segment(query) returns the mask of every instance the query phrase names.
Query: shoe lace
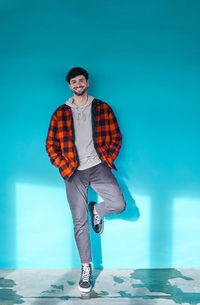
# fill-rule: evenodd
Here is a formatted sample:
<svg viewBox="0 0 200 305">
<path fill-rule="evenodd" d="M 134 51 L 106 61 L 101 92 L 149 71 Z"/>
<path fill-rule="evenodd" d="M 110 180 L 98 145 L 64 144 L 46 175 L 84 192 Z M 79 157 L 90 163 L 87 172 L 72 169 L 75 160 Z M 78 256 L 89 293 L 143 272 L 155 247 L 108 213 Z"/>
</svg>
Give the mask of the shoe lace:
<svg viewBox="0 0 200 305">
<path fill-rule="evenodd" d="M 97 225 L 100 224 L 101 219 L 99 215 L 97 213 L 94 217 L 96 221 L 95 222 Z"/>
<path fill-rule="evenodd" d="M 88 282 L 90 277 L 90 267 L 86 266 L 83 266 L 82 277 L 83 282 Z"/>
</svg>

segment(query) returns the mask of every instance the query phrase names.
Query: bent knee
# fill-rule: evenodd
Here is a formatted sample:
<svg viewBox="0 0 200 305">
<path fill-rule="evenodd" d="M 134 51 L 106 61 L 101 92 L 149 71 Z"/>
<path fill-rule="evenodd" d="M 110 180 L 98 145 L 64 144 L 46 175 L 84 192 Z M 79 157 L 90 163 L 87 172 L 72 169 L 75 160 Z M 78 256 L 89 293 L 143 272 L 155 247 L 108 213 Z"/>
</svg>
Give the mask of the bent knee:
<svg viewBox="0 0 200 305">
<path fill-rule="evenodd" d="M 125 210 L 126 206 L 126 204 L 124 200 L 120 202 L 119 202 L 115 208 L 115 214 L 119 214 L 123 212 Z"/>
</svg>

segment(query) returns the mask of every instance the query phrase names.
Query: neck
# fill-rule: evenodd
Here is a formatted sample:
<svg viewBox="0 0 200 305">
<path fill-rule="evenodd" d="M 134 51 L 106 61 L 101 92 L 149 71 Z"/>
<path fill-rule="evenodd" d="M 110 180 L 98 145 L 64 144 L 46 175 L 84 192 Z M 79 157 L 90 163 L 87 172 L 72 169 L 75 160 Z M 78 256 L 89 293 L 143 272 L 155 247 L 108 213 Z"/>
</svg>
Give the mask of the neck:
<svg viewBox="0 0 200 305">
<path fill-rule="evenodd" d="M 79 106 L 83 106 L 87 103 L 88 97 L 87 92 L 85 92 L 84 95 L 80 96 L 78 96 L 74 94 L 74 97 L 73 102 L 76 106 L 81 107 Z"/>
</svg>

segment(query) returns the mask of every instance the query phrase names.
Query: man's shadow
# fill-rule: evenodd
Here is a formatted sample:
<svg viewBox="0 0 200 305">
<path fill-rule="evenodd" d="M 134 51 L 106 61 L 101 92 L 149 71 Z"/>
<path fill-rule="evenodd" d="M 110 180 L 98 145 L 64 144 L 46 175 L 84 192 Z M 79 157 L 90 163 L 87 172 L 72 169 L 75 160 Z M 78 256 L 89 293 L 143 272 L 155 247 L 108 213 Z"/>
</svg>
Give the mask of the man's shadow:
<svg viewBox="0 0 200 305">
<path fill-rule="evenodd" d="M 121 176 L 116 178 L 122 191 L 126 204 L 126 209 L 120 214 L 111 214 L 105 217 L 106 220 L 110 220 L 117 219 L 129 221 L 135 221 L 139 219 L 140 215 L 139 210 L 134 199 L 127 186 L 124 180 L 126 179 Z M 91 226 L 91 222 L 89 219 L 90 227 L 91 248 L 93 264 L 93 268 L 96 269 L 93 277 L 94 281 L 95 282 L 100 273 L 103 268 L 102 246 L 101 241 L 101 234 L 95 234 L 92 229 Z M 88 202 L 93 201 L 98 202 L 98 196 L 94 190 L 90 187 L 88 193 Z"/>
<path fill-rule="evenodd" d="M 124 211 L 122 213 L 118 214 L 112 214 L 108 215 L 105 217 L 107 220 L 120 219 L 130 221 L 136 221 L 139 219 L 140 215 L 139 209 L 136 204 L 136 203 L 125 182 L 125 177 L 116 175 L 118 176 L 116 177 L 119 185 L 121 189 L 126 203 L 126 207 Z"/>
</svg>

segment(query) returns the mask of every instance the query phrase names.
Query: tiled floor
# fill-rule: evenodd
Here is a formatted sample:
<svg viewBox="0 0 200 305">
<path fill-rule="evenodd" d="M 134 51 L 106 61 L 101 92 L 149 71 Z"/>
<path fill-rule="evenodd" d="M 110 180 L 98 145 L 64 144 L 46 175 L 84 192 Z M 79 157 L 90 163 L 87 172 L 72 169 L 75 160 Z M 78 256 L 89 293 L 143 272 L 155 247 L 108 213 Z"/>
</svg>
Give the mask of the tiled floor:
<svg viewBox="0 0 200 305">
<path fill-rule="evenodd" d="M 200 304 L 200 269 L 147 269 L 125 270 L 116 269 L 108 270 L 93 270 L 93 282 L 94 286 L 92 292 L 88 295 L 81 295 L 77 288 L 77 284 L 80 276 L 80 270 L 65 269 L 59 270 L 49 269 L 47 270 L 35 269 L 33 270 L 0 270 L 0 305 L 11 305 L 15 304 L 34 305 L 50 305 L 93 304 L 102 304 L 106 305 L 113 304 L 128 304 L 147 305 L 164 304 L 168 305 L 177 304 L 190 304 L 195 305 Z"/>
</svg>

